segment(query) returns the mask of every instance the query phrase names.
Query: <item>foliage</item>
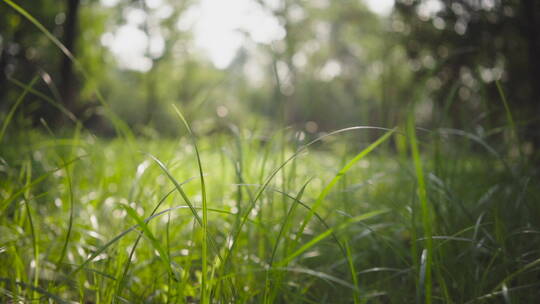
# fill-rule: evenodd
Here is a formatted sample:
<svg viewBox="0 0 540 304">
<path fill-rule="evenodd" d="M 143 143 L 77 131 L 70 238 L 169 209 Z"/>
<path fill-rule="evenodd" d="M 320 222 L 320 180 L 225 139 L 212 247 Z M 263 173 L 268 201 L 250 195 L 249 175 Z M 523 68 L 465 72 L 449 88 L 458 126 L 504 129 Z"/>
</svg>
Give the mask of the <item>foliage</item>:
<svg viewBox="0 0 540 304">
<path fill-rule="evenodd" d="M 522 124 L 519 129 L 520 137 L 538 148 L 538 108 L 540 97 L 538 82 L 540 75 L 540 67 L 538 58 L 540 34 L 537 30 L 540 16 L 540 6 L 538 1 L 521 0 L 511 1 L 435 1 L 401 0 L 396 2 L 396 13 L 391 17 L 394 30 L 402 36 L 402 45 L 406 48 L 410 66 L 415 72 L 415 77 L 426 83 L 420 90 L 430 97 L 433 108 L 432 125 L 436 126 L 441 124 L 461 128 L 474 129 L 482 121 L 482 125 L 494 128 L 506 123 L 505 111 L 500 106 L 500 95 L 495 82 L 499 82 L 512 102 L 514 114 Z M 442 122 L 441 117 L 450 112 L 449 121 Z M 449 94 L 453 96 L 451 100 L 447 98 Z"/>
</svg>

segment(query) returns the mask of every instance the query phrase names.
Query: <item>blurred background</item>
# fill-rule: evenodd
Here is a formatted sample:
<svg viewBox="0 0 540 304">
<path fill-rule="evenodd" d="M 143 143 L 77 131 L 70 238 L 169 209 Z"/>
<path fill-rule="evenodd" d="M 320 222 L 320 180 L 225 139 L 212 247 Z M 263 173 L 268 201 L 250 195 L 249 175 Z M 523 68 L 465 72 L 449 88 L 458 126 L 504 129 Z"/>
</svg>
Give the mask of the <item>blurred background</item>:
<svg viewBox="0 0 540 304">
<path fill-rule="evenodd" d="M 485 138 L 492 137 L 504 139 L 504 130 L 511 112 L 525 151 L 533 151 L 540 143 L 538 130 L 540 87 L 540 1 L 530 0 L 340 0 L 128 0 L 48 0 L 16 2 L 67 48 L 77 60 L 71 60 L 37 27 L 4 0 L 0 5 L 0 115 L 5 116 L 24 90 L 28 91 L 15 117 L 17 126 L 24 128 L 39 126 L 41 117 L 53 128 L 68 128 L 77 120 L 94 133 L 104 136 L 115 136 L 115 129 L 105 113 L 111 110 L 138 135 L 152 138 L 174 136 L 179 129 L 171 103 L 182 109 L 199 134 L 221 132 L 228 124 L 266 128 L 284 124 L 314 134 L 352 125 L 366 125 L 392 127 L 402 122 L 408 108 L 414 102 L 417 124 L 429 128 L 458 128 Z M 509 111 L 505 109 L 501 92 L 506 96 Z"/>
</svg>

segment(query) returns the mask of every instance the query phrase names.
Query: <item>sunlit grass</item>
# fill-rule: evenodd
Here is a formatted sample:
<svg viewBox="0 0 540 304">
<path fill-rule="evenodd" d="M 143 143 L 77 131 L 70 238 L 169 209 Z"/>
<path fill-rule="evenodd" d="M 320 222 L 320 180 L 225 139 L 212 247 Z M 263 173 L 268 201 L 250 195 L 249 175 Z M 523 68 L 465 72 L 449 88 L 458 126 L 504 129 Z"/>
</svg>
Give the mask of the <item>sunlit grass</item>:
<svg viewBox="0 0 540 304">
<path fill-rule="evenodd" d="M 23 90 L 10 106 L 0 125 L 0 302 L 115 303 L 386 303 L 533 303 L 540 298 L 538 276 L 540 269 L 540 216 L 538 172 L 522 152 L 516 122 L 501 86 L 497 83 L 508 124 L 480 135 L 466 130 L 417 128 L 411 111 L 405 128 L 353 127 L 311 137 L 292 127 L 275 131 L 264 129 L 240 130 L 235 127 L 208 135 L 198 134 L 176 107 L 181 137 L 150 140 L 137 136 L 110 108 L 97 90 L 95 94 L 119 137 L 110 140 L 96 137 L 61 104 L 34 89 L 37 76 L 27 84 L 9 78 L 10 82 Z M 54 131 L 42 119 L 40 128 L 24 129 L 15 122 L 19 109 L 28 95 L 36 96 L 51 104 L 74 123 L 74 129 Z M 4 0 L 72 60 L 85 78 L 87 73 L 61 42 L 36 19 L 12 1 Z M 440 125 L 447 115 L 458 86 L 446 99 Z M 501 143 L 489 137 L 504 132 L 511 134 L 510 140 Z"/>
<path fill-rule="evenodd" d="M 103 140 L 75 130 L 71 138 L 29 131 L 7 132 L 2 150 L 1 228 L 2 232 L 0 276 L 3 300 L 46 298 L 58 301 L 190 303 L 202 301 L 288 303 L 343 302 L 366 303 L 432 301 L 477 302 L 501 299 L 532 300 L 538 287 L 534 279 L 538 272 L 538 206 L 534 203 L 538 195 L 537 181 L 527 168 L 515 167 L 511 170 L 490 152 L 466 151 L 452 147 L 470 140 L 461 138 L 430 141 L 434 134 L 420 133 L 416 144 L 410 127 L 406 134 L 360 128 L 351 128 L 326 137 L 323 142 L 304 148 L 308 141 L 300 142 L 293 132 L 286 132 L 284 141 L 257 131 L 215 135 L 199 138 L 196 148 L 187 136 L 172 140 L 138 140 L 127 146 L 124 139 Z M 392 153 L 389 139 L 399 136 L 411 142 L 412 157 Z M 379 132 L 379 141 L 358 141 L 362 132 Z M 276 156 L 282 153 L 290 161 L 285 163 Z"/>
</svg>

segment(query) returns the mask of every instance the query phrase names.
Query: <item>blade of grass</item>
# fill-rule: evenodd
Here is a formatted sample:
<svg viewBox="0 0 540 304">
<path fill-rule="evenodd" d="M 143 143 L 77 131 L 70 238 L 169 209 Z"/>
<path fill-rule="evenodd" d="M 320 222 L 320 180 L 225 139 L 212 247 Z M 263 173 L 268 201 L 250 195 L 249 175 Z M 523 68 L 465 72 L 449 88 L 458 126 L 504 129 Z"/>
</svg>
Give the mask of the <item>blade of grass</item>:
<svg viewBox="0 0 540 304">
<path fill-rule="evenodd" d="M 73 55 L 65 46 L 36 19 L 24 9 L 12 1 L 10 0 L 2 0 L 10 6 L 28 20 L 52 42 L 72 61 L 77 61 Z"/>
<path fill-rule="evenodd" d="M 312 211 L 311 207 L 297 198 L 293 196 L 278 189 L 267 187 L 266 190 L 268 190 L 276 192 L 292 200 L 297 204 L 301 206 L 307 210 L 308 212 Z M 343 246 L 337 237 L 333 232 L 331 235 L 333 239 L 340 249 L 342 253 L 344 258 L 348 257 L 347 256 L 345 248 Z M 323 225 L 326 230 L 330 229 L 330 227 L 318 212 L 313 212 L 313 213 L 315 217 L 319 222 L 319 223 Z M 364 227 L 370 230 L 371 230 L 368 226 Z M 255 186 L 259 186 L 260 188 L 260 185 L 253 185 Z M 247 186 L 251 186 L 249 185 L 244 185 Z"/>
<path fill-rule="evenodd" d="M 302 187 L 296 196 L 288 211 L 284 220 L 281 226 L 273 248 L 269 263 L 268 262 L 269 268 L 273 267 L 274 258 L 275 258 L 279 244 L 283 235 L 287 235 L 290 228 L 290 222 L 292 215 L 298 204 L 308 184 L 312 180 L 308 180 Z M 270 271 L 267 271 L 265 278 L 265 287 L 263 299 L 263 303 L 273 303 L 275 299 L 276 294 L 278 287 L 271 290 L 270 277 Z M 279 286 L 279 282 L 276 282 L 275 286 Z"/>
<path fill-rule="evenodd" d="M 119 279 L 119 282 L 116 289 L 114 298 L 116 299 L 117 297 L 122 295 L 122 292 L 131 263 L 133 256 L 143 234 L 139 234 L 132 248 L 128 256 L 122 275 Z M 150 215 L 150 216 L 154 216 L 157 211 L 161 205 L 176 189 L 174 188 L 168 192 L 156 205 L 152 211 Z"/>
<path fill-rule="evenodd" d="M 505 110 L 506 117 L 510 126 L 512 136 L 511 137 L 511 145 L 516 145 L 518 149 L 519 155 L 522 156 L 523 152 L 520 144 L 516 126 L 513 116 L 510 110 L 509 104 L 507 100 L 506 95 L 498 79 L 497 81 L 496 79 L 495 83 L 502 102 Z"/>
<path fill-rule="evenodd" d="M 318 278 L 323 280 L 327 282 L 333 282 L 353 290 L 358 288 L 349 283 L 343 280 L 325 273 L 304 268 L 296 267 L 276 267 L 270 270 L 279 271 L 283 271 L 301 273 L 310 275 Z M 265 272 L 269 269 L 261 268 L 257 268 L 255 269 L 247 269 L 228 274 L 220 278 L 220 280 L 224 280 L 239 276 L 245 276 L 249 274 L 260 272 Z"/>
<path fill-rule="evenodd" d="M 4 212 L 5 208 L 7 208 L 10 202 L 11 202 L 20 195 L 22 194 L 30 188 L 44 181 L 48 177 L 56 172 L 77 161 L 89 155 L 84 155 L 73 159 L 69 161 L 63 165 L 47 172 L 34 179 L 29 183 L 24 185 L 23 187 L 3 201 L 0 209 L 0 213 Z"/>
<path fill-rule="evenodd" d="M 293 199 L 293 203 L 290 207 L 288 211 L 285 219 L 281 227 L 275 242 L 272 252 L 270 261 L 268 266 L 272 267 L 277 251 L 280 241 L 282 236 L 287 234 L 290 228 L 290 223 L 293 213 L 298 205 L 306 206 L 308 210 L 312 209 L 303 204 L 302 205 L 301 199 L 306 187 L 310 181 L 309 179 L 302 187 L 297 195 Z M 272 189 L 288 198 L 292 198 L 291 196 L 284 192 L 277 189 Z"/>
<path fill-rule="evenodd" d="M 285 270 L 290 272 L 294 272 L 306 274 L 316 277 L 325 281 L 328 281 L 333 282 L 348 288 L 354 291 L 358 289 L 357 286 L 351 284 L 343 280 L 325 273 L 304 268 L 292 267 L 284 267 L 280 268 L 276 268 L 279 270 Z"/>
<path fill-rule="evenodd" d="M 36 285 L 33 285 L 19 281 L 14 280 L 7 278 L 0 278 L 0 281 L 4 282 L 9 283 L 15 284 L 24 288 L 29 289 L 33 291 L 41 294 L 53 300 L 57 303 L 63 304 L 67 304 L 72 303 L 62 299 L 62 298 L 57 295 L 53 294 L 46 290 Z"/>
<path fill-rule="evenodd" d="M 455 97 L 457 92 L 461 85 L 460 81 L 455 81 L 452 85 L 450 91 L 445 100 L 444 105 L 439 122 L 439 126 L 442 126 L 445 121 L 451 107 L 455 101 Z"/>
<path fill-rule="evenodd" d="M 495 291 L 485 295 L 477 297 L 465 303 L 466 304 L 480 303 L 484 303 L 486 299 L 487 300 L 491 299 L 495 297 L 503 294 L 503 290 L 499 291 Z M 509 288 L 505 291 L 508 293 L 512 291 L 514 291 L 531 288 L 532 287 L 536 287 L 540 286 L 540 284 L 538 283 L 532 283 L 534 284 L 529 284 L 515 287 L 511 288 Z M 490 303 L 495 303 L 493 302 L 487 302 Z"/>
<path fill-rule="evenodd" d="M 73 122 L 76 123 L 80 123 L 80 122 L 73 113 L 66 108 L 60 103 L 51 98 L 37 90 L 11 77 L 7 77 L 8 81 L 23 89 L 28 90 L 29 93 L 33 94 L 33 95 L 42 99 L 53 106 L 59 110 L 65 115 Z"/>
<path fill-rule="evenodd" d="M 33 269 L 34 278 L 33 283 L 34 286 L 38 286 L 39 282 L 40 271 L 39 250 L 39 242 L 37 233 L 33 219 L 32 212 L 30 205 L 30 187 L 27 186 L 23 196 L 24 204 L 30 227 L 30 231 L 32 240 L 33 254 L 34 252 L 33 261 L 33 265 L 30 265 Z M 25 163 L 26 171 L 25 169 L 26 178 L 25 182 L 26 186 L 31 182 L 32 168 L 31 161 L 27 160 Z M 32 298 L 37 298 L 37 290 L 32 288 Z"/>
<path fill-rule="evenodd" d="M 207 250 L 208 242 L 208 211 L 206 189 L 206 185 L 199 151 L 195 137 L 190 126 L 188 122 L 178 108 L 173 104 L 173 107 L 178 116 L 182 121 L 184 125 L 187 129 L 189 133 L 192 140 L 196 155 L 198 168 L 200 176 L 201 189 L 202 195 L 202 231 L 203 229 L 202 238 L 203 236 L 202 245 L 202 275 L 201 298 L 201 303 L 206 304 L 210 301 L 207 295 L 211 293 L 211 287 L 207 290 L 208 262 L 208 254 Z"/>
<path fill-rule="evenodd" d="M 197 209 L 192 203 L 180 184 L 176 180 L 172 175 L 172 174 L 162 162 L 158 159 L 152 155 L 146 154 L 154 160 L 175 186 L 177 190 L 190 209 L 194 217 L 199 225 L 203 228 L 203 222 L 202 218 L 198 215 Z M 209 231 L 207 231 L 207 239 L 212 247 L 216 255 L 220 261 L 224 261 L 220 254 L 218 249 L 217 244 Z M 205 210 L 207 211 L 211 209 L 207 207 L 202 209 L 203 211 Z"/>
<path fill-rule="evenodd" d="M 305 244 L 298 249 L 294 252 L 277 263 L 278 267 L 283 267 L 289 264 L 293 260 L 300 255 L 315 245 L 329 236 L 336 231 L 343 229 L 357 222 L 365 220 L 387 212 L 387 210 L 378 210 L 376 211 L 368 212 L 368 213 L 351 218 L 340 224 L 336 227 L 333 227 L 321 233 Z"/>
<path fill-rule="evenodd" d="M 305 208 L 308 212 L 312 211 L 310 206 L 293 196 L 278 189 L 267 187 L 266 190 L 270 190 L 278 193 L 292 200 L 297 204 Z M 341 243 L 334 232 L 332 231 L 331 236 L 336 244 L 339 248 L 345 259 L 347 258 L 347 254 L 345 248 Z M 326 230 L 332 229 L 321 216 L 318 212 L 313 212 L 314 216 L 319 222 L 319 223 L 323 225 Z M 374 232 L 368 225 L 364 225 L 364 227 L 372 232 Z M 359 223 L 361 226 L 362 224 L 360 221 Z M 388 247 L 393 248 L 392 245 Z M 261 186 L 259 185 L 253 185 L 256 186 Z M 287 249 L 285 252 L 288 253 Z M 285 247 L 288 248 L 288 246 Z M 250 185 L 245 185 L 248 186 Z"/>
<path fill-rule="evenodd" d="M 424 249 L 421 254 L 419 275 L 417 293 L 417 302 L 422 303 L 424 302 L 422 302 L 426 295 L 427 294 L 425 289 L 426 285 L 426 275 L 427 265 L 426 261 L 427 251 Z"/>
<path fill-rule="evenodd" d="M 71 277 L 81 270 L 89 263 L 93 260 L 108 248 L 112 245 L 117 242 L 130 232 L 138 228 L 140 224 L 136 224 L 125 230 L 119 234 L 103 245 L 96 249 L 96 251 L 80 264 L 72 271 L 70 273 L 67 277 Z M 159 212 L 154 215 L 142 220 L 146 223 L 153 219 L 171 211 L 179 209 L 189 208 L 189 206 L 181 205 L 183 206 L 178 206 L 166 209 L 166 210 Z"/>
<path fill-rule="evenodd" d="M 187 195 L 184 191 L 182 187 L 182 184 L 177 181 L 172 175 L 172 174 L 164 164 L 158 159 L 154 156 L 150 154 L 147 154 L 150 158 L 156 162 L 161 169 L 173 183 L 176 189 L 180 194 L 190 209 L 193 215 L 199 224 L 200 225 L 202 226 L 202 220 L 199 215 L 196 209 Z"/>
<path fill-rule="evenodd" d="M 168 271 L 170 276 L 174 277 L 175 273 L 173 271 L 171 264 L 170 258 L 165 250 L 161 244 L 150 230 L 148 226 L 146 221 L 137 214 L 137 211 L 130 206 L 126 204 L 119 205 L 124 209 L 131 218 L 135 220 L 138 225 L 143 231 L 145 236 L 149 238 L 154 249 L 158 252 L 160 260 L 164 263 Z"/>
<path fill-rule="evenodd" d="M 499 81 L 497 80 L 496 79 L 495 83 L 502 102 L 504 107 L 506 116 L 511 129 L 515 137 L 516 133 L 516 125 L 513 118 L 512 114 L 510 110 L 506 96 Z"/>
<path fill-rule="evenodd" d="M 539 265 L 540 265 L 540 258 L 537 259 L 527 264 L 509 275 L 502 281 L 493 289 L 493 293 L 495 290 L 503 288 L 504 286 L 516 277 L 522 273 L 530 269 Z"/>
<path fill-rule="evenodd" d="M 6 130 L 14 115 L 16 110 L 18 107 L 22 102 L 30 90 L 39 78 L 39 76 L 34 76 L 34 78 L 30 81 L 29 85 L 25 86 L 24 90 L 23 91 L 9 111 L 8 114 L 5 119 L 0 130 L 0 143 L 1 143 L 4 136 Z"/>
<path fill-rule="evenodd" d="M 356 288 L 353 291 L 353 299 L 355 304 L 361 303 L 360 302 L 360 294 L 358 289 L 359 287 L 358 279 L 356 270 L 354 265 L 354 261 L 351 252 L 349 244 L 347 240 L 344 241 L 347 254 L 347 260 L 353 284 Z"/>
<path fill-rule="evenodd" d="M 390 243 L 389 241 L 382 237 L 378 235 L 378 233 L 369 226 L 359 222 L 360 226 L 361 225 L 372 233 L 383 243 L 389 248 L 393 251 L 397 253 L 399 252 L 398 248 Z M 299 205 L 306 209 L 309 213 L 311 211 L 311 207 L 306 204 L 293 196 L 278 189 L 267 187 L 266 190 L 270 190 L 279 193 L 288 198 L 294 201 Z M 337 244 L 345 259 L 347 258 L 347 254 L 345 248 L 334 233 L 332 233 L 332 237 L 335 243 Z M 314 215 L 321 225 L 322 224 L 326 229 L 330 229 L 330 227 L 318 212 L 314 212 Z M 407 261 L 406 257 L 403 254 L 399 253 L 399 257 L 405 264 Z M 261 186 L 256 184 L 254 185 L 244 184 L 240 186 L 256 186 L 260 187 Z"/>
<path fill-rule="evenodd" d="M 229 259 L 235 249 L 238 239 L 243 227 L 247 221 L 249 215 L 259 199 L 272 180 L 277 174 L 283 168 L 291 161 L 298 157 L 303 152 L 312 145 L 328 137 L 346 132 L 358 130 L 377 130 L 392 131 L 393 129 L 365 126 L 357 126 L 355 127 L 345 128 L 328 133 L 313 140 L 300 148 L 291 156 L 283 162 L 269 174 L 269 175 L 256 193 L 254 198 L 244 212 L 240 223 L 236 230 L 232 239 L 232 243 L 228 250 L 224 259 L 224 266 L 228 267 Z"/>
<path fill-rule="evenodd" d="M 374 142 L 364 149 L 359 153 L 344 166 L 324 188 L 319 195 L 317 199 L 313 204 L 311 208 L 312 211 L 309 212 L 304 219 L 301 226 L 297 233 L 297 240 L 302 235 L 307 225 L 313 216 L 313 211 L 317 210 L 322 203 L 326 197 L 337 183 L 356 163 L 362 159 L 377 147 L 389 139 L 392 134 L 396 131 L 393 129 L 388 131 Z"/>
<path fill-rule="evenodd" d="M 414 116 L 413 112 L 411 111 L 408 118 L 407 133 L 415 169 L 417 186 L 417 193 L 420 202 L 424 235 L 426 242 L 425 256 L 423 251 L 422 256 L 422 261 L 425 257 L 425 261 L 421 266 L 421 275 L 423 272 L 422 270 L 425 266 L 425 281 L 420 275 L 420 281 L 418 285 L 424 291 L 425 301 L 424 303 L 429 304 L 431 303 L 432 277 L 431 273 L 432 265 L 432 257 L 433 251 L 432 246 L 432 228 L 430 210 L 427 199 L 427 193 L 422 163 L 419 152 L 416 135 Z"/>
<path fill-rule="evenodd" d="M 49 40 L 70 60 L 85 79 L 89 81 L 90 77 L 79 60 L 72 54 L 70 50 L 66 48 L 63 44 L 34 17 L 23 8 L 11 0 L 3 0 L 5 3 L 20 14 L 37 28 L 41 32 L 45 35 L 45 37 Z M 95 92 L 95 96 L 103 107 L 106 115 L 111 121 L 116 131 L 126 139 L 129 145 L 133 145 L 134 139 L 133 134 L 126 123 L 121 120 L 110 108 L 98 89 L 96 87 Z"/>
<path fill-rule="evenodd" d="M 66 180 L 68 191 L 69 211 L 68 228 L 66 234 L 65 240 L 63 244 L 59 259 L 56 264 L 58 270 L 61 265 L 65 256 L 69 242 L 72 230 L 73 225 L 74 207 L 74 196 L 70 170 L 69 169 L 69 165 L 66 165 L 66 160 L 59 153 L 55 153 L 57 157 L 61 160 L 64 170 L 66 174 Z M 53 132 L 44 119 L 40 119 L 42 124 L 49 133 L 53 139 L 53 141 L 56 141 L 56 137 Z M 79 128 L 80 130 L 80 124 L 77 124 L 75 131 L 75 138 L 78 138 Z M 74 153 L 72 150 L 72 156 Z"/>
<path fill-rule="evenodd" d="M 189 279 L 192 265 L 192 259 L 187 259 L 187 265 L 184 265 L 184 273 L 182 278 L 180 281 L 178 288 L 178 292 L 182 295 L 184 296 L 185 289 L 188 284 Z M 195 233 L 196 229 L 195 228 L 198 224 L 194 218 L 191 233 L 191 240 L 195 240 Z M 196 246 L 196 242 L 191 242 L 189 251 L 187 252 L 192 252 L 192 249 Z"/>
<path fill-rule="evenodd" d="M 59 259 L 57 262 L 57 269 L 61 265 L 66 254 L 72 231 L 73 226 L 74 214 L 74 197 L 73 188 L 70 170 L 69 171 L 69 166 L 65 166 L 66 177 L 66 181 L 68 190 L 69 204 L 69 214 L 68 225 L 64 243 L 63 244 Z M 63 165 L 67 164 L 66 163 L 64 158 L 62 158 Z"/>
</svg>

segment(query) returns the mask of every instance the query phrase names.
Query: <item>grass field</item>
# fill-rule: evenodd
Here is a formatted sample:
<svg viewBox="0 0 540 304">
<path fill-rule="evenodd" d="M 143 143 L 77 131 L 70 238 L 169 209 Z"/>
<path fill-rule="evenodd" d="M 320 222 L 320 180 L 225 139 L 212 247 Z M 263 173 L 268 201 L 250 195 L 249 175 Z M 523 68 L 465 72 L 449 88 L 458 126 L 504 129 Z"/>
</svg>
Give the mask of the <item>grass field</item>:
<svg viewBox="0 0 540 304">
<path fill-rule="evenodd" d="M 197 138 L 186 131 L 179 139 L 148 140 L 127 138 L 101 139 L 77 130 L 58 135 L 8 128 L 0 149 L 0 302 L 109 303 L 535 303 L 540 297 L 540 215 L 538 174 L 528 160 L 504 145 L 492 146 L 489 141 L 459 130 L 414 130 L 412 120 L 407 127 L 390 130 L 355 128 L 342 130 L 311 143 L 306 134 L 288 129 L 271 132 L 239 130 Z"/>
<path fill-rule="evenodd" d="M 476 122 L 469 124 L 450 108 L 460 83 L 448 95 L 442 108 L 433 113 L 432 126 L 442 125 L 447 115 L 457 119 L 467 130 L 440 128 L 427 130 L 416 125 L 413 113 L 397 126 L 375 127 L 355 127 L 317 134 L 282 123 L 266 123 L 266 119 L 287 120 L 285 103 L 292 102 L 281 89 L 277 62 L 272 59 L 278 89 L 268 99 L 270 111 L 258 128 L 242 129 L 223 117 L 210 134 L 191 126 L 178 109 L 178 138 L 162 137 L 149 125 L 132 131 L 101 94 L 95 81 L 91 99 L 96 103 L 96 115 L 115 131 L 116 137 L 106 138 L 94 135 L 96 129 L 82 127 L 83 122 L 62 103 L 51 77 L 38 65 L 35 78 L 25 84 L 9 77 L 9 81 L 23 92 L 11 101 L 12 89 L 0 114 L 0 303 L 447 303 L 538 303 L 540 298 L 540 184 L 537 152 L 530 147 L 532 121 L 513 121 L 512 108 L 495 76 L 496 69 L 486 69 L 501 98 L 500 104 L 485 96 L 480 99 L 487 105 Z M 3 1 L 70 60 L 81 82 L 94 83 L 88 66 L 93 64 L 81 61 L 59 40 L 59 26 L 52 33 L 31 14 L 11 0 Z M 410 96 L 397 95 L 400 103 L 382 104 L 375 112 L 367 110 L 362 117 L 393 110 L 390 121 L 396 121 L 414 112 L 414 102 L 421 102 L 425 86 L 415 79 Z M 37 97 L 64 120 L 51 129 L 43 119 L 38 126 L 37 102 L 25 104 L 26 95 Z M 246 125 L 259 119 L 246 107 L 234 115 Z M 207 97 L 176 99 L 183 94 L 172 93 L 166 100 L 182 105 L 195 98 L 201 108 Z M 41 79 L 50 87 L 54 99 L 32 87 Z M 6 39 L 6 54 L 16 55 L 19 46 L 0 35 L 0 44 Z M 460 69 L 459 75 L 471 85 L 476 81 L 466 69 Z M 18 32 L 19 17 L 10 17 L 7 24 Z M 399 76 L 387 78 L 381 92 L 392 86 Z M 155 73 L 155 79 L 172 81 L 175 87 L 183 83 Z M 67 15 L 55 12 L 54 23 L 60 25 Z M 130 110 L 131 98 L 121 99 L 123 110 Z M 18 57 L 1 72 L 6 72 L 22 62 Z M 372 100 L 343 97 L 352 103 Z M 30 61 L 36 46 L 24 53 Z M 506 16 L 513 15 L 511 6 L 503 8 Z M 86 42 L 88 49 L 96 50 L 96 45 Z M 484 128 L 490 114 L 496 117 Z M 384 81 L 383 73 L 373 77 Z M 318 109 L 324 118 L 326 107 Z M 389 67 L 389 74 L 400 71 Z M 106 23 L 96 19 L 100 27 Z M 333 102 L 323 95 L 324 102 Z"/>
</svg>

